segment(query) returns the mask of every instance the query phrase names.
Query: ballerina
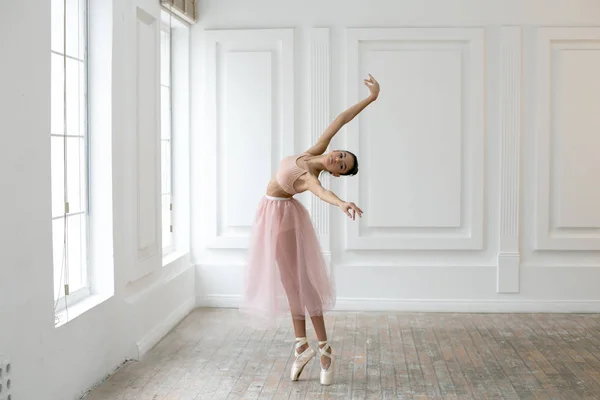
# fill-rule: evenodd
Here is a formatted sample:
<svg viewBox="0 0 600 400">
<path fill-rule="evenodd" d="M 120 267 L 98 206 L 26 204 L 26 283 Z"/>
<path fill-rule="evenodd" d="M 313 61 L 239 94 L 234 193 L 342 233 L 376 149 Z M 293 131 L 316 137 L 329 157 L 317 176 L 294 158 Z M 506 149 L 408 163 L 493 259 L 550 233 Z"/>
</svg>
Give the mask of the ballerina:
<svg viewBox="0 0 600 400">
<path fill-rule="evenodd" d="M 356 175 L 358 171 L 358 160 L 355 154 L 347 150 L 336 150 L 325 153 L 332 139 L 343 126 L 353 120 L 360 112 L 377 99 L 380 91 L 379 83 L 370 75 L 363 81 L 369 90 L 369 96 L 338 115 L 313 146 L 302 154 L 285 157 L 281 162 L 278 170 L 267 186 L 266 195 L 261 199 L 253 226 L 247 266 L 245 274 L 243 298 L 239 311 L 272 321 L 284 313 L 291 313 L 296 338 L 295 353 L 296 358 L 292 366 L 290 376 L 293 381 L 298 380 L 305 366 L 317 353 L 310 347 L 306 338 L 306 315 L 311 318 L 318 339 L 321 362 L 320 382 L 324 385 L 330 385 L 333 381 L 333 366 L 332 349 L 328 343 L 323 314 L 334 307 L 336 298 L 332 274 L 328 273 L 318 240 L 307 209 L 292 196 L 308 190 L 322 200 L 339 208 L 354 221 L 357 213 L 362 218 L 363 211 L 352 202 L 342 200 L 330 190 L 324 189 L 319 180 L 320 173 L 329 173 L 335 177 Z"/>
</svg>

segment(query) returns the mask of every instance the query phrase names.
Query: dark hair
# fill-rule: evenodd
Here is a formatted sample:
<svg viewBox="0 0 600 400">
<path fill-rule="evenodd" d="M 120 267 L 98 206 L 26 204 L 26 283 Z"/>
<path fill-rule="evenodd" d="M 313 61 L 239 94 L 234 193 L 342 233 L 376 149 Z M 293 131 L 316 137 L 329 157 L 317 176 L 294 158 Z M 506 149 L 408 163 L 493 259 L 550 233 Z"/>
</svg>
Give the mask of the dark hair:
<svg viewBox="0 0 600 400">
<path fill-rule="evenodd" d="M 352 155 L 355 161 L 354 164 L 353 168 L 347 172 L 340 175 L 347 176 L 352 176 L 357 174 L 359 169 L 358 162 L 358 160 L 355 154 L 351 152 L 346 150 L 345 152 Z"/>
</svg>

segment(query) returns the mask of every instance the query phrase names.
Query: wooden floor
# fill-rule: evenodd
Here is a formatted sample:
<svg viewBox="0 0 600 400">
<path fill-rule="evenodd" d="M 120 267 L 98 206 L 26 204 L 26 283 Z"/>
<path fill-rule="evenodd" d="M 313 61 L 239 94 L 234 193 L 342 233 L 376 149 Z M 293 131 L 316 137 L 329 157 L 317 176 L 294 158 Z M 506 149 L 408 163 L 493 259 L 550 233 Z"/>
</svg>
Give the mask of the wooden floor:
<svg viewBox="0 0 600 400">
<path fill-rule="evenodd" d="M 294 336 L 289 319 L 282 320 L 275 330 L 254 330 L 243 324 L 236 310 L 218 309 L 198 309 L 190 315 L 140 362 L 129 362 L 87 396 L 85 400 L 248 399 L 573 399 L 600 399 L 600 315 L 530 314 L 331 313 L 327 319 L 327 326 L 334 353 L 336 373 L 334 386 L 323 387 L 318 383 L 319 364 L 316 357 L 297 382 L 290 382 L 289 370 L 293 356 Z M 310 326 L 308 336 L 312 346 L 317 346 L 314 332 Z"/>
</svg>

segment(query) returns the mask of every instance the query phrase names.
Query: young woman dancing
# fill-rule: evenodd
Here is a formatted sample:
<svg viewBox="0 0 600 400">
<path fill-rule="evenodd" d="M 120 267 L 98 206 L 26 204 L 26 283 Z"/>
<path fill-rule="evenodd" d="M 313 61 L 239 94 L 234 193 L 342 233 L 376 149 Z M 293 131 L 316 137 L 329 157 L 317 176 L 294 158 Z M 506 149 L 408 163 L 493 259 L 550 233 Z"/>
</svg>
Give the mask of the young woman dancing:
<svg viewBox="0 0 600 400">
<path fill-rule="evenodd" d="M 369 88 L 369 96 L 340 114 L 325 131 L 316 144 L 300 155 L 288 156 L 281 161 L 279 169 L 267 186 L 266 194 L 260 201 L 254 223 L 244 281 L 244 291 L 240 311 L 271 322 L 284 313 L 291 312 L 296 339 L 295 354 L 296 358 L 291 368 L 291 379 L 297 381 L 306 364 L 317 354 L 308 344 L 306 337 L 306 315 L 311 318 L 318 340 L 321 359 L 320 382 L 324 385 L 330 385 L 333 380 L 332 347 L 327 343 L 327 334 L 323 317 L 324 312 L 333 308 L 336 300 L 332 273 L 328 273 L 318 240 L 307 209 L 292 196 L 308 190 L 325 202 L 337 206 L 354 221 L 357 213 L 361 218 L 363 211 L 352 202 L 343 201 L 331 191 L 322 187 L 318 177 L 323 171 L 336 177 L 355 175 L 358 171 L 358 160 L 352 152 L 338 149 L 325 154 L 331 140 L 342 127 L 354 119 L 361 111 L 378 98 L 380 87 L 377 81 L 370 75 L 363 83 Z"/>
</svg>

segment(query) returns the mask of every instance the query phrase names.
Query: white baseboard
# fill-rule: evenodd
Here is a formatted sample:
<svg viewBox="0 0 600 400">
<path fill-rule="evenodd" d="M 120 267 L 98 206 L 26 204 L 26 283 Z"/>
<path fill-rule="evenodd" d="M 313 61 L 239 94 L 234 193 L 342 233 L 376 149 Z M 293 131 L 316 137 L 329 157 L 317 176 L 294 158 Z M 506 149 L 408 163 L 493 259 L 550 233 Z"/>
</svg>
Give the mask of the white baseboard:
<svg viewBox="0 0 600 400">
<path fill-rule="evenodd" d="M 445 312 L 468 313 L 600 313 L 600 301 L 564 301 L 558 300 L 554 301 L 540 300 L 486 300 L 400 299 L 356 298 L 338 298 L 335 311 L 390 311 L 413 312 Z M 237 308 L 241 299 L 240 295 L 215 295 L 198 296 L 196 304 L 199 307 L 226 308 Z"/>
<path fill-rule="evenodd" d="M 468 313 L 600 313 L 600 301 L 565 301 L 527 300 L 451 300 L 437 299 L 433 300 L 425 299 L 382 299 L 338 298 L 336 310 L 353 311 L 393 311 L 416 312 L 445 312 Z"/>
<path fill-rule="evenodd" d="M 163 338 L 178 324 L 195 308 L 196 302 L 195 297 L 191 297 L 178 307 L 164 320 L 143 337 L 137 344 L 137 359 L 139 360 Z"/>
</svg>

